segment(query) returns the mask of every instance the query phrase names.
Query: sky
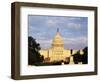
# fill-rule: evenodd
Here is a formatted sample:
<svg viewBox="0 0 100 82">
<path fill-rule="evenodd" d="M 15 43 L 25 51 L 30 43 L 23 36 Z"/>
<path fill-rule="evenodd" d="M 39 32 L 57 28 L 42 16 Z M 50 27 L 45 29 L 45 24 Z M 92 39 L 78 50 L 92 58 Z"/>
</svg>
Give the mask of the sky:
<svg viewBox="0 0 100 82">
<path fill-rule="evenodd" d="M 28 18 L 28 36 L 31 36 L 36 39 L 37 43 L 39 43 L 41 48 L 44 49 L 49 49 L 51 47 L 52 41 L 55 35 L 56 35 L 57 29 L 58 28 L 64 42 L 64 48 L 67 49 L 82 49 L 88 45 L 88 18 L 86 17 L 80 17 L 64 16 L 47 16 L 43 15 L 45 16 L 41 15 L 29 15 Z"/>
</svg>

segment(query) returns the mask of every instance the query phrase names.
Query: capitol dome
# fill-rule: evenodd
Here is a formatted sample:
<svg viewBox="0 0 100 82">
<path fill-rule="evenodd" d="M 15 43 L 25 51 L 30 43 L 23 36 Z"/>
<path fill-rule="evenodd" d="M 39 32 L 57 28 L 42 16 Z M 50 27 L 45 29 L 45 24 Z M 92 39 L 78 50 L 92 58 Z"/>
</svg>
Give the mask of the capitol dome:
<svg viewBox="0 0 100 82">
<path fill-rule="evenodd" d="M 56 47 L 58 46 L 61 47 L 59 46 L 63 47 L 64 45 L 64 43 L 61 36 L 59 32 L 59 29 L 57 27 L 57 32 L 53 40 L 52 44 L 53 48 L 55 45 Z"/>
</svg>

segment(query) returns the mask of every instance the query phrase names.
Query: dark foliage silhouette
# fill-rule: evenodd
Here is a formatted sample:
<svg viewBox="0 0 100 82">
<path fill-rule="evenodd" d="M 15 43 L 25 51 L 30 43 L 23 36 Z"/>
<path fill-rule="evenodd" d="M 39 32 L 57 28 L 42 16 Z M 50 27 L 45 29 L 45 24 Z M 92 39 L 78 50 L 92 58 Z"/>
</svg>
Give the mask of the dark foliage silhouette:
<svg viewBox="0 0 100 82">
<path fill-rule="evenodd" d="M 83 50 L 83 55 L 81 55 L 79 51 L 75 54 L 73 56 L 75 65 L 76 64 L 78 64 L 78 62 L 82 62 L 82 64 L 87 64 L 88 62 L 88 47 L 85 47 Z"/>
<path fill-rule="evenodd" d="M 28 39 L 28 64 L 31 65 L 36 64 L 34 63 L 39 63 L 43 61 L 44 57 L 40 55 L 39 51 L 41 48 L 40 49 L 40 44 L 36 42 L 36 41 L 33 37 L 29 36 Z"/>
</svg>

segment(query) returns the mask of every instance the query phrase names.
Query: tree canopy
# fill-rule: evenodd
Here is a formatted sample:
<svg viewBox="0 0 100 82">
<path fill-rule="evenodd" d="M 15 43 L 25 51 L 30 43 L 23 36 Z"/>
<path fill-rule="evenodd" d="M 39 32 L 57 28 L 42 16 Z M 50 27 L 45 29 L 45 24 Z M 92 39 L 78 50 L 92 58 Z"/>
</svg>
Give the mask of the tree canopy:
<svg viewBox="0 0 100 82">
<path fill-rule="evenodd" d="M 43 61 L 44 57 L 39 53 L 39 51 L 41 48 L 40 49 L 40 44 L 36 42 L 36 41 L 33 37 L 29 36 L 28 39 L 28 64 L 30 65 L 34 65 L 35 63 L 39 63 Z"/>
<path fill-rule="evenodd" d="M 81 51 L 79 51 L 73 55 L 74 59 L 74 63 L 77 64 L 79 63 L 77 62 L 82 62 L 83 64 L 87 64 L 88 62 L 88 47 L 85 47 L 83 50 L 83 54 L 81 56 L 80 52 Z"/>
</svg>

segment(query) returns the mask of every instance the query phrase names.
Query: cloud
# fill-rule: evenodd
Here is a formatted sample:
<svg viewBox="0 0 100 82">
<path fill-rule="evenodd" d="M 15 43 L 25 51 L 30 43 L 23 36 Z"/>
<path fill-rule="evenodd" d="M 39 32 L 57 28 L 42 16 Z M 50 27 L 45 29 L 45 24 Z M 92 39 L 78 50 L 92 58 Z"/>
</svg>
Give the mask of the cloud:
<svg viewBox="0 0 100 82">
<path fill-rule="evenodd" d="M 79 29 L 81 28 L 81 24 L 77 23 L 69 22 L 71 23 L 67 23 L 67 26 L 68 28 Z"/>
<path fill-rule="evenodd" d="M 46 26 L 49 27 L 54 27 L 55 28 L 60 25 L 62 21 L 58 19 L 59 20 L 55 19 L 49 19 L 44 22 L 46 22 Z"/>
<path fill-rule="evenodd" d="M 74 21 L 79 20 L 80 22 L 81 18 L 82 17 L 68 17 L 67 20 L 70 21 Z"/>
<path fill-rule="evenodd" d="M 43 49 L 47 49 L 50 48 L 52 43 L 52 39 L 39 39 L 35 40 L 41 45 L 39 46 Z"/>
<path fill-rule="evenodd" d="M 70 38 L 64 38 L 62 39 L 66 42 L 64 43 L 73 43 L 71 44 L 76 43 L 86 43 L 87 41 L 87 37 L 86 37 L 82 36 L 84 37 L 80 37 Z"/>
<path fill-rule="evenodd" d="M 56 22 L 52 20 L 48 20 L 47 22 L 46 20 L 46 24 L 49 26 L 55 26 L 56 24 Z"/>
<path fill-rule="evenodd" d="M 64 42 L 64 46 L 66 50 L 67 48 L 70 49 L 82 49 L 87 46 L 87 37 L 83 37 L 85 36 L 81 37 L 69 38 L 62 37 L 62 38 Z M 40 43 L 41 48 L 44 49 L 49 49 L 52 45 L 52 40 L 54 39 L 51 39 L 47 38 L 49 39 L 42 37 L 40 38 L 42 39 L 36 39 L 37 42 Z"/>
<path fill-rule="evenodd" d="M 29 22 L 29 36 L 31 36 L 37 40 L 41 45 L 44 48 L 50 48 L 52 41 L 53 37 L 54 37 L 56 32 L 56 28 L 59 28 L 59 30 L 64 40 L 65 46 L 67 48 L 81 48 L 85 46 L 86 44 L 87 46 L 87 18 L 85 17 L 73 17 L 67 16 L 69 17 L 65 16 L 67 17 L 63 16 L 62 17 L 54 16 L 30 16 L 29 19 L 30 19 Z"/>
<path fill-rule="evenodd" d="M 66 17 L 52 17 L 50 18 L 49 16 L 49 18 L 45 20 L 46 25 L 49 27 L 56 27 L 54 28 L 59 27 L 61 28 L 62 26 L 64 28 L 65 23 L 66 25 L 67 19 Z"/>
<path fill-rule="evenodd" d="M 87 41 L 88 43 L 87 37 L 82 36 L 84 37 L 80 37 L 70 38 L 63 38 L 64 42 L 66 48 L 77 49 L 81 49 L 85 47 L 86 45 L 87 47 Z"/>
</svg>

